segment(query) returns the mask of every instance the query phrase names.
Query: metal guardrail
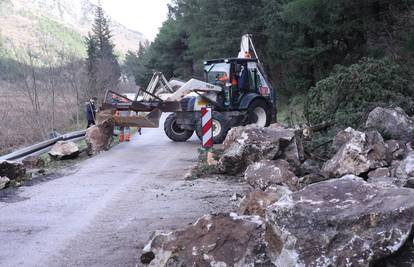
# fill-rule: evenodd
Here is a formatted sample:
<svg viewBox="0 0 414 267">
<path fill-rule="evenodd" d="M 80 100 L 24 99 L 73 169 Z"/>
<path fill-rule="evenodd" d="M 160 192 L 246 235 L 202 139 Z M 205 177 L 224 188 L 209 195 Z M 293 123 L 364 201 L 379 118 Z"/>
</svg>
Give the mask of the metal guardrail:
<svg viewBox="0 0 414 267">
<path fill-rule="evenodd" d="M 20 159 L 33 154 L 37 153 L 41 151 L 44 152 L 48 151 L 51 147 L 59 141 L 68 141 L 70 140 L 75 141 L 81 140 L 85 137 L 86 131 L 87 130 L 79 130 L 81 131 L 77 131 L 61 135 L 57 137 L 26 147 L 18 150 L 6 155 L 0 157 L 0 161 L 9 160 L 9 161 L 16 160 Z"/>
</svg>

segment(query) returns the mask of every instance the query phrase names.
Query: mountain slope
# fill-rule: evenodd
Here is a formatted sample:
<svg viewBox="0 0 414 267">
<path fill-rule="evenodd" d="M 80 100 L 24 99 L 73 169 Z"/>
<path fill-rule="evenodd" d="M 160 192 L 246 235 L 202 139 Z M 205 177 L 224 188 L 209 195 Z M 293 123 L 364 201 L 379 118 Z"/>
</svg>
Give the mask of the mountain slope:
<svg viewBox="0 0 414 267">
<path fill-rule="evenodd" d="M 9 47 L 21 49 L 39 50 L 46 46 L 50 49 L 62 50 L 63 49 L 82 57 L 85 55 L 84 38 L 90 30 L 93 21 L 95 5 L 88 0 L 0 0 L 0 13 L 1 37 L 2 42 Z M 140 42 L 147 40 L 141 33 L 128 29 L 119 23 L 110 19 L 117 52 L 125 53 L 129 49 L 137 49 Z"/>
</svg>

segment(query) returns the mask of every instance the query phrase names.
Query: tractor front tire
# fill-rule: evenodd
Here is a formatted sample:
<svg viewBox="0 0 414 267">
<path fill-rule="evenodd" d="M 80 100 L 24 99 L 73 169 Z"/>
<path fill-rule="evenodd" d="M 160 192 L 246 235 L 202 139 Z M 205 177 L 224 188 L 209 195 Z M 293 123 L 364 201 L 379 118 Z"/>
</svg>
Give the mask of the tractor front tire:
<svg viewBox="0 0 414 267">
<path fill-rule="evenodd" d="M 271 121 L 271 111 L 268 105 L 264 100 L 260 99 L 255 99 L 257 100 L 252 101 L 249 106 L 247 112 L 247 124 L 255 124 L 261 127 L 267 127 L 270 125 Z"/>
<path fill-rule="evenodd" d="M 216 111 L 212 112 L 213 133 L 213 143 L 216 144 L 221 144 L 225 139 L 229 130 L 228 122 L 227 121 L 225 117 L 220 113 Z M 196 132 L 197 135 L 202 142 L 202 129 L 201 122 L 200 122 L 197 127 Z"/>
<path fill-rule="evenodd" d="M 176 142 L 184 142 L 188 140 L 193 135 L 194 131 L 184 129 L 180 128 L 178 124 L 177 123 L 177 115 L 174 113 L 169 115 L 166 119 L 164 123 L 164 130 L 168 138 Z"/>
</svg>

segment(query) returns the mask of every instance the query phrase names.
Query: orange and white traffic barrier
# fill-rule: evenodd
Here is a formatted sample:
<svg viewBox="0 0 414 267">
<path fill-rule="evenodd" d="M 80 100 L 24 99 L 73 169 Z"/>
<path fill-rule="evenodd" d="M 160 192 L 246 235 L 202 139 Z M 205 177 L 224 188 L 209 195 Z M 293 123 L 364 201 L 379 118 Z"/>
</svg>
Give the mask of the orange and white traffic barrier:
<svg viewBox="0 0 414 267">
<path fill-rule="evenodd" d="M 212 114 L 212 110 L 211 108 L 203 107 L 202 109 L 201 107 L 201 111 L 202 131 L 202 144 L 203 148 L 212 148 L 213 146 L 213 133 Z"/>
</svg>

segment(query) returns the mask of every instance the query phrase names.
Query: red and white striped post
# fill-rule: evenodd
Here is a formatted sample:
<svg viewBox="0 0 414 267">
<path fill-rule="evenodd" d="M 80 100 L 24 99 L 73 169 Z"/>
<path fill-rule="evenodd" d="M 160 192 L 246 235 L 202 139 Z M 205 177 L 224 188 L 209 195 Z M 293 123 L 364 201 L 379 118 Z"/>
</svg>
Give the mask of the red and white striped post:
<svg viewBox="0 0 414 267">
<path fill-rule="evenodd" d="M 212 113 L 212 109 L 207 107 L 206 107 L 201 108 L 202 136 L 202 147 L 208 149 L 213 147 L 213 134 Z"/>
</svg>

